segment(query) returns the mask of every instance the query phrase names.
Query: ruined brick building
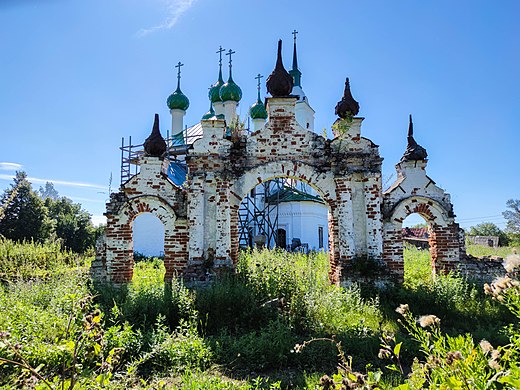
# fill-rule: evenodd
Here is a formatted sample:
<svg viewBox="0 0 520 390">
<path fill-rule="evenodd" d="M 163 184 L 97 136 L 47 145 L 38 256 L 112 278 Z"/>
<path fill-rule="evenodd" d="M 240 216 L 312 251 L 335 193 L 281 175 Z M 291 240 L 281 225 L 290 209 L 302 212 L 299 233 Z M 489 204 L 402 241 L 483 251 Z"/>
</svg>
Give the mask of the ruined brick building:
<svg viewBox="0 0 520 390">
<path fill-rule="evenodd" d="M 178 276 L 190 281 L 202 281 L 234 268 L 238 256 L 240 243 L 239 214 L 241 203 L 257 185 L 276 179 L 298 180 L 303 182 L 320 196 L 328 210 L 327 238 L 329 243 L 330 277 L 333 282 L 345 281 L 354 276 L 359 263 L 378 269 L 377 274 L 400 282 L 404 276 L 402 222 L 410 214 L 418 213 L 428 222 L 432 269 L 436 272 L 456 269 L 465 255 L 464 235 L 456 221 L 449 195 L 426 175 L 427 153 L 414 139 L 412 119 L 410 115 L 407 150 L 396 166 L 397 180 L 384 192 L 381 177 L 382 161 L 377 144 L 361 135 L 363 118 L 358 116 L 359 105 L 352 96 L 347 78 L 343 96 L 336 106 L 337 121 L 332 125 L 334 139 L 328 139 L 313 131 L 314 113 L 302 89 L 294 50 L 293 69 L 288 73 L 282 64 L 280 40 L 275 68 L 267 80 L 267 89 L 271 96 L 261 101 L 259 92 L 257 102 L 249 109 L 254 126 L 251 132 L 243 131 L 237 118 L 236 108 L 243 92 L 232 79 L 230 50 L 230 68 L 228 81 L 224 83 L 220 66 L 218 82 L 209 90 L 210 110 L 188 131 L 196 135 L 192 143 L 185 142 L 189 132 L 183 128 L 183 119 L 190 102 L 181 91 L 179 80 L 177 90 L 167 99 L 172 118 L 172 136 L 165 140 L 161 134 L 157 113 L 152 132 L 140 151 L 129 158 L 140 167 L 134 175 L 128 170 L 118 193 L 112 193 L 106 210 L 107 224 L 105 237 L 98 241 L 96 259 L 91 270 L 97 278 L 116 283 L 126 283 L 132 279 L 133 261 L 132 223 L 141 213 L 150 213 L 158 217 L 164 226 L 164 261 L 167 281 Z M 182 159 L 186 171 L 178 171 L 171 163 Z M 184 132 L 184 137 L 179 143 L 174 140 Z"/>
</svg>

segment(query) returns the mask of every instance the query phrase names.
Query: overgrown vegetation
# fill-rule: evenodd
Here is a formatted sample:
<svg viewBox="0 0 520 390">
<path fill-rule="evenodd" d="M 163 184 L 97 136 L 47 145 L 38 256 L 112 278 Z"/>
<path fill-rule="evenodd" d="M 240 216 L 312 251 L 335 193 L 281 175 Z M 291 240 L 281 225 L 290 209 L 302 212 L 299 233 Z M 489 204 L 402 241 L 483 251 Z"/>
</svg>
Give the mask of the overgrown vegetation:
<svg viewBox="0 0 520 390">
<path fill-rule="evenodd" d="M 280 251 L 242 252 L 236 274 L 226 276 L 204 289 L 188 289 L 179 281 L 163 284 L 164 266 L 159 258 L 136 263 L 133 282 L 124 288 L 92 285 L 88 276 L 88 260 L 61 250 L 57 244 L 19 243 L 0 239 L 0 267 L 3 283 L 0 290 L 0 384 L 3 388 L 28 387 L 65 389 L 94 388 L 127 389 L 131 388 L 230 389 L 303 388 L 433 388 L 444 384 L 450 388 L 515 388 L 519 380 L 520 332 L 517 327 L 520 310 L 520 288 L 515 278 L 500 280 L 485 289 L 455 275 L 432 277 L 428 252 L 411 248 L 405 250 L 405 284 L 379 291 L 355 284 L 347 288 L 328 285 L 328 257 L 322 253 L 307 256 Z M 520 257 L 511 256 L 511 267 L 520 265 Z M 416 319 L 419 314 L 433 316 Z"/>
</svg>

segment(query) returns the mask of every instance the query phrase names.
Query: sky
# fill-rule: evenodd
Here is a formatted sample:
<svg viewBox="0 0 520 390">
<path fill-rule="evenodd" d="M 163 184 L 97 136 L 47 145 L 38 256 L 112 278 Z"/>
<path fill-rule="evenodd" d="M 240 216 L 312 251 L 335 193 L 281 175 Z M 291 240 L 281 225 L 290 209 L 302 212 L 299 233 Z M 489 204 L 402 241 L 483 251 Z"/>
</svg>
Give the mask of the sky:
<svg viewBox="0 0 520 390">
<path fill-rule="evenodd" d="M 162 135 L 172 126 L 166 100 L 176 87 L 176 62 L 183 61 L 181 88 L 191 101 L 184 123 L 192 126 L 208 110 L 207 88 L 218 79 L 218 46 L 236 51 L 233 60 L 233 77 L 244 93 L 238 110 L 243 119 L 256 97 L 256 74 L 269 75 L 274 67 L 277 39 L 282 39 L 285 66 L 290 69 L 292 54 L 292 30 L 298 30 L 298 61 L 302 76 L 302 86 L 316 114 L 315 129 L 329 129 L 335 120 L 334 107 L 342 94 L 345 77 L 350 77 L 352 93 L 361 106 L 359 115 L 365 117 L 361 134 L 378 144 L 383 161 L 383 180 L 388 186 L 395 178 L 395 166 L 405 150 L 409 113 L 413 114 L 415 138 L 429 153 L 427 174 L 451 196 L 458 222 L 465 228 L 485 221 L 506 227 L 502 214 L 508 199 L 520 197 L 519 129 L 520 99 L 520 2 L 513 0 L 495 2 L 480 0 L 309 1 L 177 0 L 0 0 L 0 191 L 8 187 L 16 170 L 25 169 L 35 188 L 51 180 L 60 194 L 82 204 L 97 223 L 102 221 L 109 190 L 116 191 L 120 183 L 120 138 L 131 136 L 135 143 L 141 143 L 151 132 L 154 113 L 160 114 Z"/>
</svg>

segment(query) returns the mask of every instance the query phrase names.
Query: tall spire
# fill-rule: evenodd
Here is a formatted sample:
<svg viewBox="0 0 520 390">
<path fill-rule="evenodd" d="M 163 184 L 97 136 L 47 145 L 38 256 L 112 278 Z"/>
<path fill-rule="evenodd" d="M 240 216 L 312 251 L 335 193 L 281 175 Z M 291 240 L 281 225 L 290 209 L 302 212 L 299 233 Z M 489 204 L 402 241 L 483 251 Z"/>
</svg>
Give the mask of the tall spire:
<svg viewBox="0 0 520 390">
<path fill-rule="evenodd" d="M 426 160 L 427 156 L 426 149 L 419 145 L 418 145 L 413 136 L 413 125 L 412 116 L 410 113 L 409 119 L 408 138 L 407 136 L 408 142 L 407 147 L 400 162 L 409 161 Z"/>
<path fill-rule="evenodd" d="M 222 53 L 226 50 L 221 47 L 223 46 L 219 46 L 219 50 L 215 53 L 219 54 L 219 76 L 218 80 L 223 82 L 222 71 Z"/>
<path fill-rule="evenodd" d="M 225 54 L 229 56 L 229 76 L 228 83 L 231 79 L 232 81 L 232 54 L 235 54 L 236 52 L 229 49 L 227 53 Z"/>
<path fill-rule="evenodd" d="M 296 41 L 296 37 L 298 33 L 299 32 L 295 30 L 292 32 L 293 36 L 293 57 L 292 68 L 289 72 L 293 78 L 294 84 L 294 86 L 298 86 L 301 87 L 301 72 L 298 68 L 297 56 Z"/>
</svg>

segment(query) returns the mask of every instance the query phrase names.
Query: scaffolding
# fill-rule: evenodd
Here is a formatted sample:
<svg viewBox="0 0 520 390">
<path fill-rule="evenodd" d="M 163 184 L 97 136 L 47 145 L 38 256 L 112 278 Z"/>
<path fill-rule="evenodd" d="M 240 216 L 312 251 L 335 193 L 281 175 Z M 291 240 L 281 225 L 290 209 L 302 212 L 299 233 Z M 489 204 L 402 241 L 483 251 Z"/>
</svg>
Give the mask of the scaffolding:
<svg viewBox="0 0 520 390">
<path fill-rule="evenodd" d="M 278 195 L 282 189 L 294 186 L 293 180 L 280 178 L 267 181 L 258 185 L 249 192 L 241 202 L 238 213 L 239 225 L 239 246 L 243 248 L 252 247 L 263 241 L 262 245 L 269 248 L 277 247 L 286 248 L 286 242 L 280 242 L 278 223 L 278 206 L 279 202 Z M 187 127 L 182 133 L 171 136 L 167 134 L 166 140 L 167 148 L 166 157 L 169 162 L 167 175 L 179 186 L 185 181 L 187 170 L 185 159 L 193 143 L 200 135 L 189 134 Z M 139 172 L 140 161 L 144 154 L 144 143 L 133 145 L 131 136 L 126 143 L 123 136 L 121 146 L 121 186 Z M 249 128 L 244 130 L 248 132 Z"/>
</svg>

